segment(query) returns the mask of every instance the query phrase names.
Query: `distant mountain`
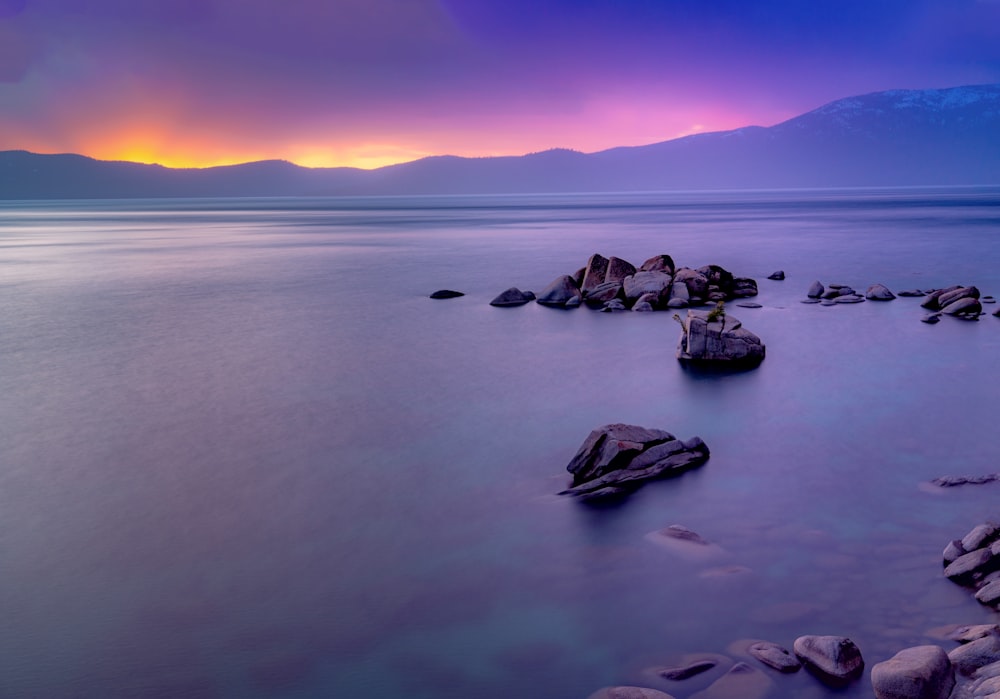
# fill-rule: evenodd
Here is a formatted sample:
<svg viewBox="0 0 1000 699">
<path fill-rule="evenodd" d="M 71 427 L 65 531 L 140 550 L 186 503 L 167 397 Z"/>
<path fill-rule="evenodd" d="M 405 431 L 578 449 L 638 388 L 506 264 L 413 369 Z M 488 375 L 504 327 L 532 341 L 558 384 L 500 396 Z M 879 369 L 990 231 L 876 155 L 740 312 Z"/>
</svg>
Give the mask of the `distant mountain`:
<svg viewBox="0 0 1000 699">
<path fill-rule="evenodd" d="M 754 127 L 695 135 L 645 146 L 617 148 L 590 154 L 558 149 L 517 157 L 466 158 L 438 156 L 369 171 L 350 168 L 306 169 L 279 160 L 203 169 L 171 169 L 153 165 L 99 161 L 76 155 L 41 155 L 20 151 L 0 152 L 0 199 L 354 195 L 394 194 L 515 193 L 817 187 L 1000 184 L 1000 84 L 941 89 L 888 91 L 843 99 L 771 127 Z"/>
</svg>

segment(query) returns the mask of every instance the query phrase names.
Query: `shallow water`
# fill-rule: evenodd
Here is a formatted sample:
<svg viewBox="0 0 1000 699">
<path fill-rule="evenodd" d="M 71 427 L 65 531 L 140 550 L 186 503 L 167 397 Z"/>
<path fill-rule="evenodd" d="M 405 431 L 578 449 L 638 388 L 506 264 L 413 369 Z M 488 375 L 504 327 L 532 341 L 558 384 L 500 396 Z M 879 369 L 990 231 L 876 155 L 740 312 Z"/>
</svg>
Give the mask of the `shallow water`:
<svg viewBox="0 0 1000 699">
<path fill-rule="evenodd" d="M 870 665 L 918 642 L 936 625 L 994 620 L 996 616 L 940 575 L 943 545 L 996 513 L 997 484 L 935 491 L 919 484 L 940 475 L 995 473 L 1000 318 L 924 325 L 916 298 L 831 308 L 799 304 L 811 281 L 924 289 L 966 282 L 1000 295 L 1000 190 L 957 189 L 646 195 L 18 203 L 0 205 L 0 697 L 509 697 L 582 698 L 607 683 L 653 685 L 683 699 L 704 686 L 702 679 L 672 685 L 649 672 L 691 653 L 727 653 L 739 639 L 764 638 L 786 644 L 805 633 L 851 635 Z M 664 251 L 686 266 L 714 263 L 758 280 L 762 309 L 729 309 L 766 342 L 768 357 L 756 371 L 707 376 L 681 369 L 673 354 L 679 330 L 668 315 L 489 307 L 492 296 L 511 285 L 536 290 L 583 265 L 593 251 L 638 262 Z M 565 465 L 591 429 L 608 422 L 629 422 L 705 439 L 713 453 L 707 465 L 681 477 L 646 485 L 619 507 L 590 508 L 555 495 L 566 483 Z M 688 558 L 650 541 L 646 535 L 675 522 L 697 531 L 722 549 L 714 558 Z M 823 696 L 816 681 L 803 673 L 774 679 L 773 697 Z M 426 295 L 443 286 L 467 292 L 463 298 L 433 302 Z M 841 695 L 870 694 L 864 678 Z M 785 282 L 765 279 L 780 267 Z"/>
</svg>

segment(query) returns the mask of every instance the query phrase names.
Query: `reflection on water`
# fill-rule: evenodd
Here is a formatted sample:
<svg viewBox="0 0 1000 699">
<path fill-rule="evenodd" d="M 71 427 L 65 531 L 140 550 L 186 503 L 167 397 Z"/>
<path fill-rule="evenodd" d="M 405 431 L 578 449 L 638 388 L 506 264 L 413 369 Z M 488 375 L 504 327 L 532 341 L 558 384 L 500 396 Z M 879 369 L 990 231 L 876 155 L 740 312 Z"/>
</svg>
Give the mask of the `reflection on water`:
<svg viewBox="0 0 1000 699">
<path fill-rule="evenodd" d="M 740 639 L 764 638 L 788 645 L 801 633 L 849 634 L 872 664 L 909 645 L 927 642 L 928 628 L 992 616 L 939 574 L 943 544 L 996 513 L 993 485 L 929 492 L 919 483 L 946 473 L 995 472 L 992 438 L 1000 386 L 992 368 L 1000 343 L 1000 320 L 923 325 L 917 299 L 829 308 L 799 304 L 810 282 L 883 283 L 894 289 L 975 283 L 986 293 L 1000 293 L 999 194 L 994 190 L 897 191 L 402 199 L 3 203 L 0 209 L 0 593 L 6 617 L 0 632 L 0 695 L 21 697 L 134 696 L 243 697 L 583 697 L 605 684 L 653 684 L 684 698 L 701 686 L 666 686 L 649 671 L 691 653 L 727 654 Z M 487 301 L 511 284 L 535 290 L 582 265 L 593 251 L 638 262 L 664 251 L 686 266 L 714 263 L 759 281 L 761 309 L 739 309 L 739 319 L 767 343 L 767 359 L 753 371 L 717 375 L 682 367 L 674 358 L 678 329 L 668 315 L 490 308 Z M 705 439 L 713 453 L 704 467 L 645 485 L 619 504 L 596 508 L 554 495 L 566 485 L 565 465 L 591 429 L 610 422 L 629 422 Z M 690 527 L 717 546 L 710 560 L 684 557 L 647 537 L 672 523 Z M 775 696 L 809 696 L 815 683 L 805 674 L 776 680 Z M 444 286 L 467 292 L 459 300 L 429 301 L 425 295 Z M 779 267 L 789 275 L 782 283 L 765 279 Z M 843 695 L 870 693 L 864 679 Z"/>
</svg>

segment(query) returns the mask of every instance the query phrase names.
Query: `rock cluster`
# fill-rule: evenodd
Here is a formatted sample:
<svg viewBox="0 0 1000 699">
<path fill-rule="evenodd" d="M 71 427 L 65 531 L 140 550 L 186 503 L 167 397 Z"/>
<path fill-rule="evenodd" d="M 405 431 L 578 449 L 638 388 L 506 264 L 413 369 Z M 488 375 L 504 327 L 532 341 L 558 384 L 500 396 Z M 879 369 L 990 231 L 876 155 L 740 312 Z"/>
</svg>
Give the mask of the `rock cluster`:
<svg viewBox="0 0 1000 699">
<path fill-rule="evenodd" d="M 566 468 L 573 476 L 571 487 L 561 493 L 587 499 L 599 499 L 623 495 L 632 491 L 644 481 L 676 474 L 702 464 L 708 459 L 709 449 L 701 439 L 696 437 L 686 441 L 679 440 L 666 431 L 623 424 L 611 424 L 592 430 Z"/>
<path fill-rule="evenodd" d="M 677 358 L 683 361 L 697 363 L 723 363 L 740 366 L 756 366 L 765 358 L 765 346 L 757 335 L 744 328 L 739 320 L 720 309 L 709 312 L 688 310 L 686 319 L 682 320 L 677 316 L 682 328 L 677 350 Z"/>
<path fill-rule="evenodd" d="M 815 281 L 810 286 L 807 292 L 807 299 L 802 303 L 817 303 L 828 306 L 839 304 L 848 304 L 865 302 L 865 297 L 848 285 L 840 284 L 829 284 L 824 286 L 821 282 Z M 868 289 L 874 295 L 884 294 L 879 289 L 884 289 L 891 298 L 895 298 L 883 285 L 874 285 Z M 880 298 L 877 300 L 891 300 L 888 298 Z"/>
<path fill-rule="evenodd" d="M 586 265 L 574 274 L 557 277 L 538 295 L 537 302 L 550 307 L 571 308 L 585 304 L 589 307 L 606 311 L 651 311 L 702 305 L 706 303 L 751 297 L 758 294 L 756 280 L 736 277 L 732 273 L 717 265 L 709 265 L 695 269 L 684 267 L 676 268 L 672 257 L 663 253 L 650 258 L 637 267 L 625 260 L 617 257 L 606 258 L 599 254 L 593 254 Z"/>
<path fill-rule="evenodd" d="M 945 576 L 956 583 L 977 589 L 975 596 L 982 603 L 996 608 L 1000 607 L 1000 525 L 988 521 L 977 526 L 961 539 L 950 542 L 943 552 Z"/>
<path fill-rule="evenodd" d="M 980 290 L 974 286 L 966 286 L 956 285 L 946 288 L 932 291 L 927 293 L 921 307 L 931 312 L 930 316 L 925 317 L 925 321 L 933 317 L 937 317 L 942 314 L 969 320 L 976 320 L 982 312 L 982 305 L 980 301 Z"/>
</svg>

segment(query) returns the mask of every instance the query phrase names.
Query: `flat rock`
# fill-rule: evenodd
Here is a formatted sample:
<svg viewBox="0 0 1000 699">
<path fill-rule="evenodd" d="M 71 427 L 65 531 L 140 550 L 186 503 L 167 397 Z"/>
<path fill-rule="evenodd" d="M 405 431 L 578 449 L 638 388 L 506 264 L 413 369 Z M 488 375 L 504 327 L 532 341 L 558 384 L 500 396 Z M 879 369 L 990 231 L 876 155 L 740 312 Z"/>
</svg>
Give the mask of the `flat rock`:
<svg viewBox="0 0 1000 699">
<path fill-rule="evenodd" d="M 521 306 L 535 299 L 535 295 L 529 291 L 522 291 L 516 287 L 512 287 L 498 294 L 490 303 L 491 306 L 504 307 Z"/>
<path fill-rule="evenodd" d="M 664 668 L 657 673 L 664 678 L 673 681 L 682 681 L 711 670 L 717 666 L 717 662 L 713 660 L 700 660 L 680 667 Z"/>
<path fill-rule="evenodd" d="M 888 660 L 875 664 L 871 671 L 872 688 L 877 699 L 947 699 L 955 685 L 955 673 L 948 656 L 941 647 L 933 645 L 926 645 L 903 649 Z"/>
<path fill-rule="evenodd" d="M 761 304 L 753 302 L 739 302 L 734 305 L 742 308 L 755 309 L 763 308 Z"/>
<path fill-rule="evenodd" d="M 864 302 L 865 298 L 859 295 L 853 294 L 848 294 L 846 295 L 841 295 L 834 299 L 833 299 L 836 303 L 841 304 L 851 304 Z"/>
<path fill-rule="evenodd" d="M 825 682 L 835 686 L 860 676 L 863 670 L 864 662 L 860 651 L 853 641 L 846 637 L 827 635 L 828 636 L 806 635 L 796 639 L 793 645 L 794 652 L 804 665 Z"/>
<path fill-rule="evenodd" d="M 1000 636 L 990 634 L 960 646 L 950 651 L 948 656 L 956 672 L 966 676 L 970 675 L 978 669 L 996 662 L 1000 661 Z"/>
<path fill-rule="evenodd" d="M 768 666 L 783 673 L 791 673 L 797 671 L 801 666 L 801 662 L 789 651 L 776 643 L 761 641 L 750 645 L 747 650 L 753 657 Z"/>
<path fill-rule="evenodd" d="M 925 296 L 925 292 L 918 289 L 914 289 L 912 290 L 907 290 L 899 291 L 897 295 L 900 297 L 921 297 Z"/>
<path fill-rule="evenodd" d="M 449 299 L 464 296 L 463 292 L 447 289 L 441 289 L 430 294 L 430 299 Z"/>
</svg>

